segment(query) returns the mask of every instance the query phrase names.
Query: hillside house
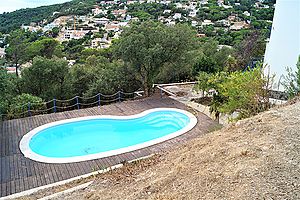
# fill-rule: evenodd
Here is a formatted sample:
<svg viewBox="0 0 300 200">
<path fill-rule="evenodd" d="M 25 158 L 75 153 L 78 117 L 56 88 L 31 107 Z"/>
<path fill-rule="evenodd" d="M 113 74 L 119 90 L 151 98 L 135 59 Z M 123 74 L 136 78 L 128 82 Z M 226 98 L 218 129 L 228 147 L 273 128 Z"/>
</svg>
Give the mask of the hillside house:
<svg viewBox="0 0 300 200">
<path fill-rule="evenodd" d="M 102 17 L 103 18 L 93 18 L 93 22 L 98 25 L 104 25 L 104 26 L 109 23 L 110 20 L 106 18 Z"/>
<path fill-rule="evenodd" d="M 4 58 L 5 54 L 5 48 L 0 48 L 0 58 Z"/>
<path fill-rule="evenodd" d="M 188 16 L 191 17 L 196 17 L 197 15 L 197 10 L 192 10 L 190 11 Z"/>
<path fill-rule="evenodd" d="M 242 22 L 235 22 L 230 26 L 230 30 L 240 30 L 244 28 L 248 28 L 251 26 L 244 21 L 240 21 Z"/>
<path fill-rule="evenodd" d="M 28 31 L 34 32 L 38 32 L 36 31 L 43 29 L 39 26 L 27 26 L 23 25 L 22 24 L 21 29 Z"/>
<path fill-rule="evenodd" d="M 120 30 L 120 25 L 118 24 L 106 24 L 105 26 L 105 30 L 109 32 L 110 31 L 116 32 Z"/>
<path fill-rule="evenodd" d="M 92 40 L 91 45 L 92 48 L 105 48 L 109 47 L 109 46 L 111 42 L 109 41 L 105 38 L 96 38 Z"/>
<path fill-rule="evenodd" d="M 205 20 L 200 24 L 203 26 L 214 25 L 214 23 L 210 20 Z"/>
<path fill-rule="evenodd" d="M 128 11 L 124 10 L 113 10 L 112 13 L 115 17 L 121 16 L 121 17 L 125 18 L 126 16 L 126 12 Z"/>
<path fill-rule="evenodd" d="M 173 17 L 173 19 L 177 20 L 175 19 L 181 19 L 182 15 L 181 13 L 175 13 Z"/>
<path fill-rule="evenodd" d="M 94 8 L 96 9 L 92 9 L 92 12 L 93 16 L 100 15 L 98 14 L 106 15 L 107 14 L 107 10 L 104 10 L 99 7 Z"/>
<path fill-rule="evenodd" d="M 198 22 L 196 21 L 192 21 L 191 24 L 191 26 L 196 27 L 198 24 Z"/>
</svg>

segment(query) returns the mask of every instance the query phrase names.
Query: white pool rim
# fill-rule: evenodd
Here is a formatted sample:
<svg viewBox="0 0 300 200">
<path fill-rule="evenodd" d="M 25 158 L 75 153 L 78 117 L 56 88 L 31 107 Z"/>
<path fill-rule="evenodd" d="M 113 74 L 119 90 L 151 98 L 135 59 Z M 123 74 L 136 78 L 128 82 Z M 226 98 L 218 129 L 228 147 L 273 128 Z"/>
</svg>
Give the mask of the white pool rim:
<svg viewBox="0 0 300 200">
<path fill-rule="evenodd" d="M 111 156 L 133 151 L 154 145 L 171 139 L 181 135 L 191 130 L 197 123 L 197 119 L 194 115 L 187 111 L 175 108 L 153 108 L 155 109 L 150 109 L 142 112 L 138 114 L 126 116 L 104 115 L 100 115 L 83 117 L 67 119 L 49 123 L 45 124 L 34 129 L 29 132 L 23 136 L 20 142 L 19 147 L 24 156 L 30 159 L 41 162 L 46 163 L 70 163 L 97 159 Z M 67 157 L 59 158 L 42 156 L 32 151 L 29 145 L 32 138 L 34 136 L 41 131 L 47 128 L 67 123 L 74 122 L 89 120 L 98 119 L 131 119 L 140 118 L 146 115 L 156 111 L 175 111 L 184 114 L 189 117 L 190 121 L 185 127 L 179 130 L 164 136 L 138 144 L 126 147 L 103 152 L 85 155 L 81 156 Z"/>
</svg>

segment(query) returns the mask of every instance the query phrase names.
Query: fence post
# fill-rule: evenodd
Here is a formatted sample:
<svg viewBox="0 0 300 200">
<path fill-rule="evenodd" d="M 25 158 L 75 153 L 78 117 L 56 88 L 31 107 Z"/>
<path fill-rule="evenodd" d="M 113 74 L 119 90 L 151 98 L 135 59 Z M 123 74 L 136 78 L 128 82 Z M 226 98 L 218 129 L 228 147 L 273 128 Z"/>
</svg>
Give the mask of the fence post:
<svg viewBox="0 0 300 200">
<path fill-rule="evenodd" d="M 78 96 L 76 96 L 76 101 L 77 109 L 79 110 L 80 109 Z"/>
<path fill-rule="evenodd" d="M 99 92 L 98 95 L 98 106 L 101 106 L 101 96 Z"/>
<path fill-rule="evenodd" d="M 160 89 L 160 97 L 162 98 L 163 97 L 163 93 L 161 87 Z"/>
<path fill-rule="evenodd" d="M 121 102 L 121 91 L 118 91 L 118 95 L 119 103 Z"/>
<path fill-rule="evenodd" d="M 53 102 L 53 108 L 55 114 L 56 112 L 56 99 L 54 97 Z"/>
<path fill-rule="evenodd" d="M 31 118 L 32 115 L 31 114 L 31 105 L 29 101 L 28 104 L 28 114 Z"/>
</svg>

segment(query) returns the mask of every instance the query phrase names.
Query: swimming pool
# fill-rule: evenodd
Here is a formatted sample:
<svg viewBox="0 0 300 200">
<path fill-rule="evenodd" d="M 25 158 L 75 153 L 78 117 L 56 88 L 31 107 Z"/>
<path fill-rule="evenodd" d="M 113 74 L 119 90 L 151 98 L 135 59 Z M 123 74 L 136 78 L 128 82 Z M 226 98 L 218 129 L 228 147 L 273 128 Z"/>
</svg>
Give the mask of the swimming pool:
<svg viewBox="0 0 300 200">
<path fill-rule="evenodd" d="M 63 120 L 43 125 L 34 129 L 22 137 L 20 144 L 20 149 L 24 156 L 37 161 L 48 163 L 65 163 L 76 162 L 95 159 L 119 154 L 135 150 L 156 144 L 178 136 L 192 129 L 197 124 L 197 118 L 189 112 L 183 110 L 172 108 L 158 108 L 148 110 L 136 115 L 126 116 L 114 116 L 106 115 L 85 117 Z"/>
</svg>

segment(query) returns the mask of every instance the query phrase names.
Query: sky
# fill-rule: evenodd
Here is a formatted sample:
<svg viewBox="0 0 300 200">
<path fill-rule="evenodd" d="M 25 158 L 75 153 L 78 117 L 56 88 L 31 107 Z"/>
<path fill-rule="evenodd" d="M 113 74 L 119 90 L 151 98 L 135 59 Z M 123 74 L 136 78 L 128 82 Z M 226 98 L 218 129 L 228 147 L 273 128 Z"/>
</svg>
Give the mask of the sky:
<svg viewBox="0 0 300 200">
<path fill-rule="evenodd" d="M 271 74 L 275 74 L 275 83 L 273 89 L 276 90 L 283 90 L 283 87 L 277 84 L 284 80 L 283 76 L 287 75 L 286 67 L 290 67 L 294 72 L 296 69 L 296 65 L 298 58 L 300 54 L 300 0 L 277 0 L 275 10 L 272 28 L 271 34 L 270 41 L 267 46 L 267 49 L 265 55 L 264 63 L 270 66 Z"/>
<path fill-rule="evenodd" d="M 66 2 L 71 0 L 0 0 L 0 14 L 4 12 L 9 12 L 14 11 L 18 9 L 25 8 L 30 8 L 37 7 L 45 5 L 49 5 Z"/>
</svg>

